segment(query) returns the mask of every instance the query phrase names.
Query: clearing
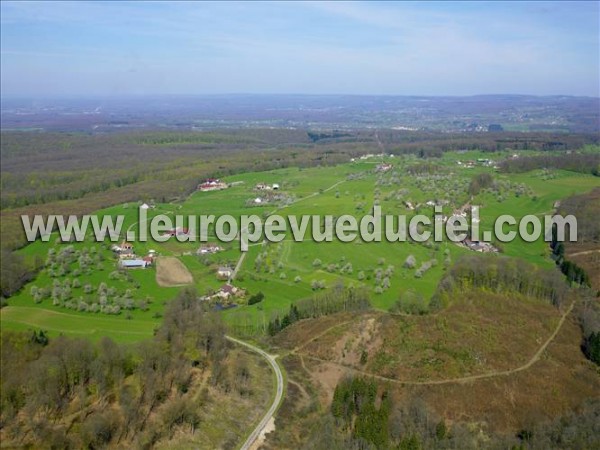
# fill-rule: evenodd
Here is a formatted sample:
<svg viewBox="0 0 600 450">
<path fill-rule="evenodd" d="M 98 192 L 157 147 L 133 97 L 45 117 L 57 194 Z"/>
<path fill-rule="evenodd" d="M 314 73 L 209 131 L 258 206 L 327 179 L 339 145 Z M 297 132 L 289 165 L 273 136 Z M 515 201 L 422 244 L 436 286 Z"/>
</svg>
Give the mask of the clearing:
<svg viewBox="0 0 600 450">
<path fill-rule="evenodd" d="M 194 282 L 192 275 L 185 265 L 176 257 L 158 257 L 156 264 L 156 280 L 158 285 L 165 287 L 179 286 L 192 284 Z"/>
</svg>

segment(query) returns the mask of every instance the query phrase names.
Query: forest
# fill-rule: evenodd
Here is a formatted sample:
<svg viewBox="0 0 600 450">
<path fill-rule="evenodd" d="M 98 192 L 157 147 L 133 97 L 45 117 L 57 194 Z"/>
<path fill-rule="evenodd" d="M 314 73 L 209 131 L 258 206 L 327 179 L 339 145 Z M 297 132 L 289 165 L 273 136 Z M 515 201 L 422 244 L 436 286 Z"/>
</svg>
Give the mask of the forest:
<svg viewBox="0 0 600 450">
<path fill-rule="evenodd" d="M 340 380 L 336 387 L 330 410 L 315 425 L 304 448 L 327 449 L 378 449 L 393 448 L 402 450 L 437 449 L 530 449 L 594 448 L 598 425 L 597 419 L 600 414 L 600 401 L 588 400 L 578 412 L 566 414 L 550 422 L 542 423 L 518 430 L 515 434 L 490 433 L 484 438 L 478 429 L 460 422 L 448 423 L 416 396 L 401 399 L 375 380 L 359 376 L 349 376 Z"/>
<path fill-rule="evenodd" d="M 219 316 L 197 301 L 197 292 L 183 289 L 166 309 L 164 320 L 153 339 L 128 347 L 117 344 L 107 336 L 95 344 L 86 339 L 78 339 L 59 336 L 49 339 L 43 331 L 2 333 L 1 377 L 1 436 L 4 444 L 41 448 L 100 448 L 109 445 L 133 448 L 149 448 L 162 439 L 169 439 L 177 431 L 193 435 L 202 417 L 202 410 L 210 395 L 204 386 L 211 386 L 225 395 L 251 395 L 247 389 L 248 368 L 240 361 L 233 363 L 227 359 L 229 348 Z"/>
</svg>

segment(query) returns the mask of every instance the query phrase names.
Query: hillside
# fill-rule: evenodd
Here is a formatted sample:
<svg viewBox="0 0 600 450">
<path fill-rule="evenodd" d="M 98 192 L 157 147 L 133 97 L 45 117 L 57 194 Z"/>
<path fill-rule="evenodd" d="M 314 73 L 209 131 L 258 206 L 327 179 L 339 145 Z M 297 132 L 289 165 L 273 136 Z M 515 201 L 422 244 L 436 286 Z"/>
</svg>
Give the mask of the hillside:
<svg viewBox="0 0 600 450">
<path fill-rule="evenodd" d="M 570 308 L 558 309 L 542 301 L 521 296 L 500 295 L 473 289 L 434 316 L 391 316 L 378 313 L 347 314 L 304 320 L 289 327 L 273 339 L 276 351 L 286 355 L 283 361 L 289 375 L 291 389 L 270 442 L 272 448 L 291 448 L 306 442 L 309 431 L 318 428 L 334 441 L 342 436 L 326 417 L 336 390 L 347 377 L 362 377 L 375 383 L 378 392 L 386 392 L 394 411 L 414 407 L 435 424 L 441 422 L 454 429 L 455 437 L 446 445 L 477 449 L 487 441 L 489 446 L 516 445 L 519 430 L 540 426 L 580 408 L 588 399 L 599 399 L 600 385 L 598 370 L 580 351 L 581 330 Z M 389 424 L 390 430 L 399 425 L 400 416 L 390 411 Z M 418 440 L 428 439 L 424 430 Z M 310 392 L 315 403 L 309 407 Z M 435 448 L 447 448 L 439 441 Z"/>
</svg>

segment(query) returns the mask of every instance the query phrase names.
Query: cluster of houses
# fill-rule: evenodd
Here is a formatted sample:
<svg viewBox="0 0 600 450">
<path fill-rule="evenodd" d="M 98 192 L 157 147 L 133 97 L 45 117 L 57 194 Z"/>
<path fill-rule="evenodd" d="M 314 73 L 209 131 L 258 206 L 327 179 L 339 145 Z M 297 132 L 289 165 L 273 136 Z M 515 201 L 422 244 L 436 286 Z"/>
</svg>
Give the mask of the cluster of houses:
<svg viewBox="0 0 600 450">
<path fill-rule="evenodd" d="M 133 245 L 128 242 L 124 241 L 120 244 L 111 246 L 111 250 L 118 255 L 119 259 L 118 265 L 121 268 L 131 269 L 136 268 L 146 268 L 153 265 L 156 257 L 156 253 L 155 250 L 149 250 L 147 255 L 140 258 L 134 252 Z"/>
<path fill-rule="evenodd" d="M 197 189 L 204 192 L 211 191 L 227 189 L 228 187 L 227 183 L 224 182 L 219 179 L 209 178 L 202 183 L 198 185 Z"/>
</svg>

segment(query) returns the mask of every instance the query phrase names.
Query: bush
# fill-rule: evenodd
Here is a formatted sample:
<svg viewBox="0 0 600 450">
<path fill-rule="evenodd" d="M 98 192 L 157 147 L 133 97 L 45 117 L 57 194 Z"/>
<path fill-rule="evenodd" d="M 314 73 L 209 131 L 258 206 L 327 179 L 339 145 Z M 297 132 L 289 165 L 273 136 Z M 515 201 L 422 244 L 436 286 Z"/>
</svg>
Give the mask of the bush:
<svg viewBox="0 0 600 450">
<path fill-rule="evenodd" d="M 259 303 L 264 299 L 264 295 L 262 292 L 258 292 L 258 293 L 251 296 L 248 301 L 248 305 L 251 305 Z"/>
</svg>

